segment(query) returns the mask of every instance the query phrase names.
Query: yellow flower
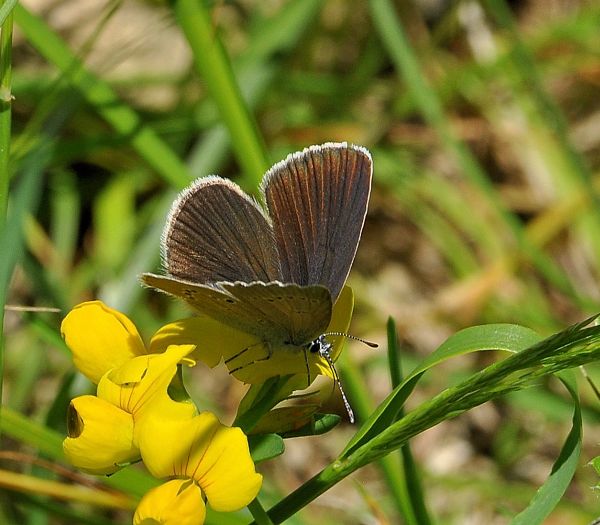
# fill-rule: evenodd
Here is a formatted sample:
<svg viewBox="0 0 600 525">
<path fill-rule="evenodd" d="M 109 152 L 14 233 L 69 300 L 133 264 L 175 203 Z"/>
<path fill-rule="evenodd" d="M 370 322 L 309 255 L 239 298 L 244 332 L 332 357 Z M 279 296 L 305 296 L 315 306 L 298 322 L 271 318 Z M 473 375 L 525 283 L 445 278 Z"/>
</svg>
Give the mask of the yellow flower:
<svg viewBox="0 0 600 525">
<path fill-rule="evenodd" d="M 174 479 L 154 488 L 144 495 L 137 508 L 133 520 L 133 525 L 202 525 L 205 519 L 206 511 L 201 489 L 191 479 Z"/>
<path fill-rule="evenodd" d="M 334 377 L 329 364 L 318 353 L 314 353 L 302 348 L 272 348 L 270 356 L 265 343 L 255 336 L 237 330 L 204 315 L 174 322 L 158 330 L 150 342 L 150 352 L 157 352 L 169 344 L 180 344 L 191 343 L 196 345 L 197 349 L 193 357 L 214 368 L 223 358 L 231 374 L 243 382 L 254 384 L 262 383 L 272 376 L 299 375 L 307 377 L 307 362 L 309 367 L 311 382 L 319 374 Z M 353 294 L 350 287 L 345 286 L 333 308 L 331 320 L 326 332 L 347 332 L 351 319 L 353 307 Z M 336 360 L 343 344 L 343 337 L 333 336 L 328 338 L 333 344 L 332 360 Z"/>
<path fill-rule="evenodd" d="M 107 306 L 100 301 L 83 302 L 74 307 L 64 319 L 61 326 L 61 333 L 73 355 L 75 366 L 87 377 L 96 384 L 107 371 L 119 366 L 134 357 L 148 353 L 140 336 L 134 324 L 123 314 Z"/>
<path fill-rule="evenodd" d="M 72 400 L 69 416 L 69 435 L 62 444 L 66 456 L 73 465 L 87 472 L 97 474 L 106 474 L 115 472 L 126 463 L 139 459 L 137 433 L 145 414 L 156 412 L 164 416 L 184 418 L 191 418 L 198 412 L 192 402 L 175 401 L 169 396 L 167 390 L 176 372 L 178 364 L 194 349 L 193 345 L 176 346 L 172 344 L 164 353 L 137 357 L 129 360 L 119 367 L 106 372 L 99 382 L 96 396 L 83 396 Z"/>
<path fill-rule="evenodd" d="M 132 415 L 136 424 L 148 410 L 161 412 L 175 418 L 192 418 L 198 411 L 193 403 L 185 401 L 175 401 L 168 395 L 168 388 L 177 370 L 177 365 L 186 359 L 186 356 L 194 350 L 194 345 L 170 345 L 164 353 L 137 357 L 130 360 L 120 367 L 106 373 L 98 383 L 97 395 Z M 188 358 L 188 363 L 193 364 Z"/>
<path fill-rule="evenodd" d="M 232 428 L 222 425 L 212 413 L 204 412 L 191 419 L 181 419 L 175 420 L 162 417 L 157 413 L 148 414 L 138 437 L 142 458 L 149 471 L 157 478 L 181 478 L 191 480 L 199 487 L 213 509 L 222 512 L 239 510 L 247 505 L 256 497 L 262 483 L 262 476 L 256 472 L 250 455 L 246 435 L 238 428 Z"/>
<path fill-rule="evenodd" d="M 68 419 L 68 436 L 63 443 L 63 450 L 70 463 L 85 472 L 98 475 L 111 474 L 120 469 L 122 465 L 139 459 L 139 450 L 133 443 L 133 433 L 134 423 L 132 415 L 127 413 L 106 401 L 90 395 L 74 398 L 69 406 Z"/>
</svg>

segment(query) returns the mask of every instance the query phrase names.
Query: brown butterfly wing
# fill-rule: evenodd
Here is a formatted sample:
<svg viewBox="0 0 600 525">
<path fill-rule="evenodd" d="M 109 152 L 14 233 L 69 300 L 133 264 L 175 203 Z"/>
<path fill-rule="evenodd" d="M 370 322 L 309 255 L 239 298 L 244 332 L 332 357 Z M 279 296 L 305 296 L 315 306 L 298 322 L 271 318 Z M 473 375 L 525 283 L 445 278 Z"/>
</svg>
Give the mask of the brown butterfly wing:
<svg viewBox="0 0 600 525">
<path fill-rule="evenodd" d="M 192 308 L 238 330 L 255 335 L 261 340 L 276 345 L 289 345 L 300 346 L 308 343 L 324 332 L 330 322 L 332 306 L 331 297 L 328 290 L 321 286 L 311 286 L 303 287 L 293 284 L 283 284 L 278 282 L 228 283 L 223 282 L 213 286 L 204 285 L 152 274 L 143 274 L 142 279 L 143 283 L 186 301 Z"/>
<path fill-rule="evenodd" d="M 370 191 L 372 174 L 372 162 L 369 152 L 361 147 L 330 143 L 319 146 L 313 146 L 290 156 L 270 169 L 264 178 L 262 187 L 273 226 L 280 261 L 282 281 L 295 283 L 303 286 L 322 285 L 328 288 L 334 302 L 338 296 L 346 280 L 355 255 L 365 219 Z"/>
<path fill-rule="evenodd" d="M 208 284 L 220 281 L 242 281 L 247 282 L 280 280 L 280 271 L 273 230 L 262 209 L 232 181 L 215 176 L 201 178 L 182 192 L 172 206 L 163 235 L 162 244 L 163 264 L 167 273 L 176 278 L 200 284 Z"/>
</svg>

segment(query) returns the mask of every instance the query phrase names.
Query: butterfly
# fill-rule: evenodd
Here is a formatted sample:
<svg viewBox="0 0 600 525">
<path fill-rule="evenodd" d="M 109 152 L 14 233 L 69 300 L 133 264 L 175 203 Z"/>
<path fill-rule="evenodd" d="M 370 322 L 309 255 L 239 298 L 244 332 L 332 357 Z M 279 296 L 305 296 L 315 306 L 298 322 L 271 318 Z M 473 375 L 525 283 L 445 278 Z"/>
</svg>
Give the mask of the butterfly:
<svg viewBox="0 0 600 525">
<path fill-rule="evenodd" d="M 178 196 L 170 211 L 161 241 L 162 261 L 166 275 L 143 274 L 142 283 L 182 299 L 195 310 L 227 326 L 256 337 L 267 349 L 266 359 L 277 352 L 299 352 L 318 354 L 328 362 L 341 389 L 330 354 L 332 345 L 327 339 L 328 334 L 326 330 L 332 318 L 332 309 L 343 288 L 355 256 L 366 216 L 372 180 L 372 159 L 367 149 L 345 143 L 328 143 L 304 149 L 275 164 L 265 175 L 261 184 L 262 203 L 257 202 L 229 180 L 216 176 L 200 178 Z M 345 404 L 349 407 L 342 390 Z"/>
</svg>

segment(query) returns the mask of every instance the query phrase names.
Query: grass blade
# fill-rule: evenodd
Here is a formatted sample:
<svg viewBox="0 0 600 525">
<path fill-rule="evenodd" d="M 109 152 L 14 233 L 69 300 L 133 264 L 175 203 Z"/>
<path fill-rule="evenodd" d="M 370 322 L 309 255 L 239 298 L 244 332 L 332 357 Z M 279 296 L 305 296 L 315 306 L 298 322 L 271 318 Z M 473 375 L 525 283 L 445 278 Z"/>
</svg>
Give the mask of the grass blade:
<svg viewBox="0 0 600 525">
<path fill-rule="evenodd" d="M 12 66 L 12 34 L 13 24 L 12 15 L 9 11 L 2 22 L 0 37 L 0 239 L 4 239 L 6 231 L 6 218 L 8 203 L 9 184 L 10 180 L 9 163 L 11 136 L 11 115 L 12 97 L 11 88 Z M 4 369 L 4 308 L 7 296 L 5 287 L 9 284 L 4 279 L 0 284 L 0 407 L 2 403 L 2 397 Z M 9 250 L 1 252 L 6 254 Z"/>
<path fill-rule="evenodd" d="M 511 521 L 511 525 L 534 525 L 542 523 L 562 498 L 575 474 L 582 447 L 582 420 L 581 409 L 575 376 L 571 373 L 561 373 L 559 377 L 569 392 L 573 400 L 574 408 L 571 430 L 556 461 L 553 466 L 551 474 L 536 494 L 526 509 L 520 513 Z"/>
<path fill-rule="evenodd" d="M 196 65 L 218 108 L 222 119 L 228 130 L 237 159 L 245 174 L 246 184 L 258 185 L 269 165 L 264 145 L 256 124 L 244 101 L 232 71 L 230 62 L 211 22 L 208 12 L 201 2 L 194 0 L 178 0 L 175 4 L 175 13 L 193 52 Z"/>
<path fill-rule="evenodd" d="M 153 130 L 146 125 L 132 108 L 120 100 L 108 83 L 88 71 L 77 57 L 57 35 L 38 17 L 19 4 L 14 9 L 15 22 L 19 25 L 29 41 L 45 58 L 59 69 L 81 93 L 89 104 L 119 133 L 128 137 L 131 145 L 145 161 L 163 177 L 170 184 L 178 188 L 183 188 L 188 184 L 191 178 L 185 166 L 167 144 L 159 138 Z"/>
</svg>

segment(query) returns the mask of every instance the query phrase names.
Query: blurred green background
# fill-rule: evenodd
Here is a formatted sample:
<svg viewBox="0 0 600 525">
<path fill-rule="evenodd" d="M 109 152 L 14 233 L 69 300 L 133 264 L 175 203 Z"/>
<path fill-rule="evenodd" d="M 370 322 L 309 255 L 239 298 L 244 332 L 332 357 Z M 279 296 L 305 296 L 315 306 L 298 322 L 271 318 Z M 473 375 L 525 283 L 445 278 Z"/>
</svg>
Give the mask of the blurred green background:
<svg viewBox="0 0 600 525">
<path fill-rule="evenodd" d="M 374 156 L 374 186 L 363 237 L 349 281 L 357 298 L 351 333 L 381 343 L 379 351 L 350 342 L 339 366 L 351 397 L 376 405 L 390 390 L 385 351 L 385 325 L 388 315 L 396 319 L 406 372 L 456 330 L 474 324 L 505 322 L 527 325 L 545 336 L 600 310 L 600 4 L 576 0 L 472 1 L 239 0 L 208 3 L 203 26 L 181 7 L 154 1 L 26 0 L 14 10 L 11 212 L 26 216 L 24 235 L 5 236 L 5 266 L 16 263 L 8 294 L 9 305 L 56 307 L 61 313 L 6 311 L 4 405 L 64 434 L 64 413 L 69 397 L 90 389 L 74 372 L 57 331 L 62 317 L 77 302 L 98 298 L 131 316 L 147 340 L 158 326 L 189 314 L 183 306 L 138 285 L 139 273 L 159 269 L 159 241 L 166 214 L 176 192 L 194 178 L 214 173 L 231 178 L 254 194 L 263 170 L 290 152 L 327 141 L 347 141 L 368 147 Z M 411 442 L 430 510 L 440 524 L 503 524 L 527 504 L 548 473 L 570 426 L 570 409 L 563 390 L 553 381 L 478 408 L 428 431 Z M 369 466 L 318 499 L 289 523 L 399 524 L 378 470 Z M 267 506 L 302 483 L 335 457 L 354 430 L 346 424 L 325 436 L 288 440 L 285 455 L 260 466 L 267 479 L 263 504 Z M 600 410 L 592 390 L 581 380 L 586 434 L 579 473 L 547 524 L 586 524 L 600 514 L 595 472 L 585 464 L 598 454 Z M 192 395 L 199 405 L 231 422 L 245 387 L 219 370 L 194 369 Z M 6 517 L 18 523 L 70 523 L 61 504 L 4 490 L 0 495 Z M 458 359 L 428 373 L 408 403 L 410 407 L 502 356 L 487 353 Z M 91 523 L 127 523 L 129 514 L 80 509 L 79 519 Z M 221 39 L 232 69 L 201 47 Z M 6 469 L 32 472 L 28 462 L 4 457 Z M 28 450 L 19 440 L 3 437 L 2 451 Z M 247 105 L 241 107 L 228 81 L 233 79 Z M 344 411 L 339 400 L 332 400 L 332 410 Z"/>
</svg>

